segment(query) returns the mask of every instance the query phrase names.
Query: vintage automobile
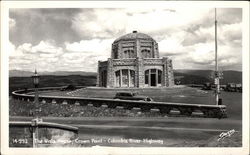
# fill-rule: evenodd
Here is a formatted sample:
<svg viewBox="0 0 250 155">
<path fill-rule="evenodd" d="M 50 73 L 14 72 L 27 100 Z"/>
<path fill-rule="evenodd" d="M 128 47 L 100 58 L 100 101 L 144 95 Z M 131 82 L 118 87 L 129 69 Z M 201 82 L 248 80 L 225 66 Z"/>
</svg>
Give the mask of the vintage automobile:
<svg viewBox="0 0 250 155">
<path fill-rule="evenodd" d="M 129 92 L 117 92 L 114 98 L 114 99 L 129 100 L 144 101 L 153 101 L 153 99 L 147 96 L 141 96 L 137 94 L 139 93 Z"/>
<path fill-rule="evenodd" d="M 208 82 L 207 82 L 203 84 L 202 90 L 212 90 L 212 84 Z"/>
<path fill-rule="evenodd" d="M 242 92 L 242 84 L 232 83 L 228 83 L 226 86 L 225 91 L 234 92 Z"/>
<path fill-rule="evenodd" d="M 59 90 L 64 91 L 72 91 L 76 89 L 77 88 L 73 85 L 66 85 L 68 86 L 64 86 Z"/>
</svg>

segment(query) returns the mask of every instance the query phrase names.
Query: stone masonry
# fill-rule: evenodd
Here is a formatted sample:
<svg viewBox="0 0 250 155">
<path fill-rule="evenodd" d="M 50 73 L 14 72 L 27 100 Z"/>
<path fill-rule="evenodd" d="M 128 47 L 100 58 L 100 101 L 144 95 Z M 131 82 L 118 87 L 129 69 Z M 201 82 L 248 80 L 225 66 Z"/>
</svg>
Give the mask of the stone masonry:
<svg viewBox="0 0 250 155">
<path fill-rule="evenodd" d="M 141 88 L 150 87 L 169 87 L 174 85 L 174 78 L 173 71 L 172 60 L 167 57 L 159 58 L 158 44 L 153 38 L 147 35 L 142 33 L 138 33 L 137 31 L 133 31 L 133 32 L 120 37 L 114 41 L 112 45 L 111 58 L 108 59 L 108 61 L 98 62 L 98 67 L 97 86 L 102 87 L 114 88 L 117 87 L 137 87 Z"/>
</svg>

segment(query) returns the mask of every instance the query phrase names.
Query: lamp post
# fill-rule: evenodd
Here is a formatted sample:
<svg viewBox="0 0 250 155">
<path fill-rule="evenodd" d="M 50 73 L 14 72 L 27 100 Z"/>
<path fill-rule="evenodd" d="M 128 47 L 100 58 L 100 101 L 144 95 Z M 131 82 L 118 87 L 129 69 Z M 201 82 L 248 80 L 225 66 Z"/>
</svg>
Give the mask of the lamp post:
<svg viewBox="0 0 250 155">
<path fill-rule="evenodd" d="M 39 97 L 38 92 L 39 78 L 41 76 L 38 75 L 36 69 L 35 72 L 33 76 L 32 76 L 34 87 L 35 85 L 35 98 L 34 99 L 35 109 L 34 113 L 35 117 L 38 117 L 38 112 L 40 111 L 38 106 L 39 102 L 39 98 L 38 100 Z"/>
<path fill-rule="evenodd" d="M 33 147 L 37 147 L 38 133 L 38 123 L 42 121 L 43 120 L 39 118 L 39 113 L 41 110 L 39 107 L 39 96 L 38 92 L 39 78 L 40 76 L 38 75 L 36 69 L 35 72 L 33 76 L 32 76 L 34 87 L 35 85 L 35 90 L 34 105 L 35 103 L 34 112 L 34 118 L 32 119 L 33 135 Z"/>
</svg>

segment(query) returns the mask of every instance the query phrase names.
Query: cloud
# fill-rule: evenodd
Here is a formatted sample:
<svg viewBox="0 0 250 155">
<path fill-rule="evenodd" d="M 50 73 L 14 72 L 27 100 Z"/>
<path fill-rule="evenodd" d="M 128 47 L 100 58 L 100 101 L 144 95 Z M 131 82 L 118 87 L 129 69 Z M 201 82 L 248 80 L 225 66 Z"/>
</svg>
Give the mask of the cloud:
<svg viewBox="0 0 250 155">
<path fill-rule="evenodd" d="M 25 70 L 33 70 L 34 68 L 35 67 L 40 69 L 41 70 L 51 70 L 56 69 L 53 67 L 53 63 L 56 63 L 59 59 L 60 57 L 63 53 L 63 49 L 60 47 L 55 46 L 52 41 L 41 41 L 38 45 L 33 45 L 29 43 L 25 43 L 21 45 L 16 48 L 13 48 L 13 50 L 10 54 L 10 68 L 15 69 L 17 69 L 21 67 L 19 66 L 23 66 Z"/>
<path fill-rule="evenodd" d="M 79 42 L 67 43 L 66 41 L 65 46 L 66 51 L 65 53 L 62 57 L 62 61 L 63 61 L 70 64 L 75 64 L 73 65 L 77 67 L 75 68 L 79 68 L 79 66 L 85 66 L 80 69 L 81 70 L 96 72 L 98 63 L 98 61 L 103 61 L 108 60 L 106 59 L 110 57 L 111 49 L 111 45 L 113 41 L 112 39 L 104 39 L 106 40 L 98 39 L 95 39 L 91 40 L 83 40 Z"/>
<path fill-rule="evenodd" d="M 84 9 L 81 13 L 76 14 L 72 19 L 72 24 L 71 28 L 81 35 L 82 38 L 90 39 L 97 38 L 113 38 L 115 33 L 116 34 L 123 34 L 127 24 L 126 23 L 126 19 L 127 17 L 124 11 L 117 11 L 117 9 L 93 9 L 93 11 L 87 11 L 87 13 Z"/>
<path fill-rule="evenodd" d="M 25 43 L 21 45 L 16 48 L 11 42 L 10 46 L 12 50 L 10 56 L 10 69 L 19 69 L 23 67 L 24 70 L 34 70 L 35 67 L 41 71 L 49 71 L 60 70 L 65 71 L 69 70 L 74 71 L 79 71 L 77 70 L 96 72 L 97 64 L 99 60 L 107 60 L 108 57 L 110 57 L 111 47 L 112 40 L 105 40 L 96 39 L 92 40 L 85 40 L 78 42 L 68 43 L 67 41 L 65 44 L 65 48 L 60 47 L 55 45 L 53 40 L 41 41 L 38 45 L 33 45 L 29 43 Z"/>
<path fill-rule="evenodd" d="M 57 47 L 57 46 L 53 44 L 53 41 L 41 41 L 39 44 L 33 47 L 32 48 L 30 52 L 39 54 L 40 57 L 51 58 L 55 57 L 59 57 L 62 53 L 63 55 L 63 49 L 61 47 Z"/>
<path fill-rule="evenodd" d="M 72 17 L 81 9 L 63 9 L 47 8 L 45 9 L 37 8 L 35 9 L 10 9 L 9 17 L 16 22 L 15 31 L 10 29 L 10 41 L 17 46 L 21 45 L 28 42 L 34 45 L 39 43 L 43 40 L 54 40 L 56 44 L 61 45 L 66 41 L 77 41 L 82 38 L 70 28 L 72 23 L 71 22 Z"/>
<path fill-rule="evenodd" d="M 9 41 L 8 43 L 8 47 L 7 45 L 8 49 L 9 53 L 10 51 L 10 55 L 15 53 L 15 49 L 16 49 L 15 45 Z"/>
<path fill-rule="evenodd" d="M 16 25 L 16 21 L 14 19 L 10 18 L 9 19 L 9 28 L 11 29 L 15 27 Z"/>
<path fill-rule="evenodd" d="M 219 39 L 224 43 L 230 44 L 234 44 L 235 47 L 235 44 L 238 44 L 238 46 L 241 46 L 242 34 L 242 24 L 240 23 L 235 23 L 233 24 L 228 24 L 221 26 L 220 31 L 219 33 L 221 34 Z"/>
<path fill-rule="evenodd" d="M 14 54 L 11 55 L 11 62 L 13 66 L 15 64 L 20 68 L 18 64 L 22 67 L 28 68 L 28 62 L 31 63 L 30 68 L 36 63 L 42 66 L 43 70 L 72 70 L 97 71 L 97 64 L 98 60 L 103 61 L 110 57 L 111 45 L 114 40 L 122 35 L 130 33 L 134 30 L 150 35 L 158 42 L 159 48 L 160 56 L 169 56 L 173 61 L 175 69 L 214 69 L 214 9 L 177 7 L 175 8 L 162 9 L 140 8 L 124 8 L 110 9 L 106 8 L 82 9 L 10 9 L 10 20 L 15 21 L 15 31 L 10 30 L 10 40 L 15 50 Z M 235 8 L 217 8 L 218 30 L 218 43 L 219 63 L 222 68 L 241 70 L 242 44 L 242 10 Z"/>
<path fill-rule="evenodd" d="M 113 41 L 113 39 L 94 39 L 92 40 L 82 40 L 79 42 L 68 43 L 68 42 L 65 43 L 66 49 L 67 50 L 73 52 L 91 52 L 91 54 L 95 53 L 96 55 L 106 53 L 106 55 L 108 50 L 110 54 L 111 49 L 111 45 Z"/>
</svg>

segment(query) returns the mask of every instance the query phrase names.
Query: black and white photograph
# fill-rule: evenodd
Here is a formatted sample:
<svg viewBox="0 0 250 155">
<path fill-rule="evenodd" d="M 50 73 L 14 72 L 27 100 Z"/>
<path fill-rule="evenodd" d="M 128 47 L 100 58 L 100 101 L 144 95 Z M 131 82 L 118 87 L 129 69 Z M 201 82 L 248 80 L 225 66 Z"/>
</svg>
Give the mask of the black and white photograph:
<svg viewBox="0 0 250 155">
<path fill-rule="evenodd" d="M 4 148 L 15 154 L 21 148 L 30 150 L 45 149 L 58 149 L 65 153 L 62 149 L 68 149 L 80 154 L 77 149 L 86 149 L 92 154 L 119 154 L 119 149 L 128 149 L 127 154 L 140 154 L 140 148 L 146 154 L 166 154 L 170 153 L 193 154 L 209 154 L 209 150 L 203 152 L 199 149 L 209 149 L 220 150 L 215 154 L 249 154 L 249 44 L 245 45 L 249 39 L 249 14 L 249 3 L 243 2 L 237 4 L 228 2 L 216 4 L 212 3 L 164 2 L 98 2 L 75 2 L 71 3 L 65 1 L 63 6 L 60 1 L 49 5 L 50 2 L 38 4 L 27 2 L 32 5 L 11 5 L 6 2 L 6 6 L 3 10 L 5 17 L 2 21 L 1 25 L 8 30 L 3 33 L 4 43 L 1 53 L 1 126 L 7 129 L 1 131 L 1 141 L 5 143 Z M 188 151 L 178 152 L 180 148 L 193 150 Z"/>
</svg>

